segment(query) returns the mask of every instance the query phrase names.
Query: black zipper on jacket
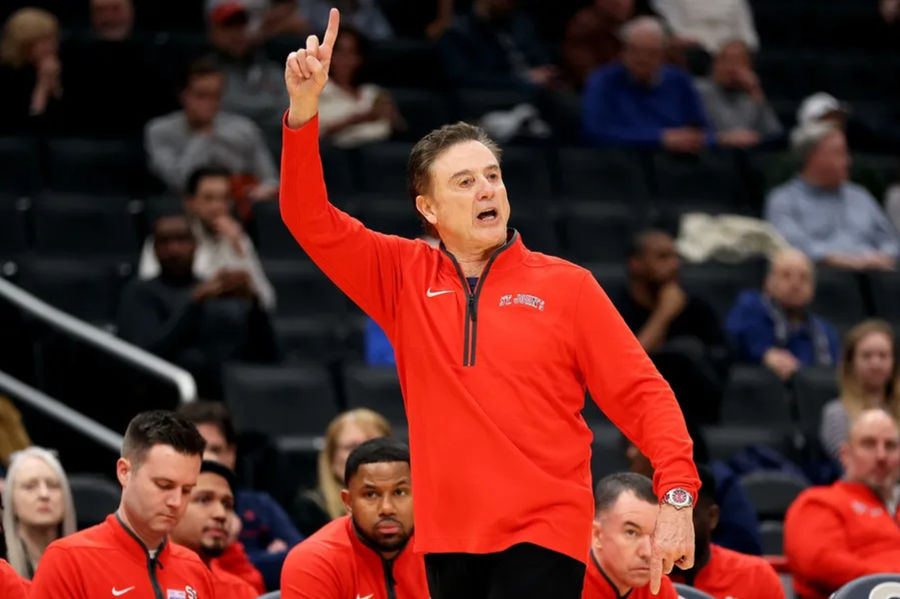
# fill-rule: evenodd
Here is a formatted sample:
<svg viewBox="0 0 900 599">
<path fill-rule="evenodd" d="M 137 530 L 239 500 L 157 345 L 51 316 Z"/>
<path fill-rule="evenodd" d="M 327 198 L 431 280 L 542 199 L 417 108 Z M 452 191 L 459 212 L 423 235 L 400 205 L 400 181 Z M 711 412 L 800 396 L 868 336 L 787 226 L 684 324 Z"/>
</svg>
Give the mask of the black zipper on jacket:
<svg viewBox="0 0 900 599">
<path fill-rule="evenodd" d="M 382 558 L 383 571 L 384 575 L 387 595 L 387 599 L 396 599 L 395 587 L 396 583 L 392 572 L 394 560 L 393 559 L 389 560 Z"/>
<path fill-rule="evenodd" d="M 136 535 L 121 519 L 116 512 L 116 518 L 118 522 L 127 533 L 137 542 L 144 552 L 147 559 L 147 567 L 151 583 L 156 599 L 166 599 L 160 586 L 156 574 L 156 564 L 162 569 L 162 565 L 158 560 L 158 556 L 165 546 L 166 540 L 158 547 L 155 556 L 151 556 L 149 551 L 142 541 Z"/>
<path fill-rule="evenodd" d="M 475 366 L 476 339 L 477 335 L 477 304 L 484 281 L 494 260 L 515 241 L 518 235 L 516 230 L 512 228 L 512 234 L 506 242 L 494 252 L 486 264 L 473 291 L 470 286 L 455 257 L 441 244 L 441 249 L 450 259 L 460 279 L 467 298 L 464 334 L 463 366 Z"/>
</svg>

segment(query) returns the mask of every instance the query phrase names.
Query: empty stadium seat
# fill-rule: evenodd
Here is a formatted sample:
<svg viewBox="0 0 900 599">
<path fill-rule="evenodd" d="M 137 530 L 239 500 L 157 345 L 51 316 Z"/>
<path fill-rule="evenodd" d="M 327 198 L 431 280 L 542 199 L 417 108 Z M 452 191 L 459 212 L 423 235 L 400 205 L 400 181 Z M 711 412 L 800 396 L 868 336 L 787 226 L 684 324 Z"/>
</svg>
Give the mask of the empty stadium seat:
<svg viewBox="0 0 900 599">
<path fill-rule="evenodd" d="M 458 100 L 460 117 L 470 121 L 476 121 L 489 112 L 500 111 L 507 111 L 520 104 L 530 103 L 532 99 L 529 95 L 512 89 L 461 89 L 456 91 Z"/>
<path fill-rule="evenodd" d="M 749 261 L 736 265 L 722 265 L 714 263 L 692 264 L 685 264 L 682 268 L 680 280 L 684 288 L 690 293 L 708 302 L 723 321 L 735 303 L 740 292 L 750 289 L 760 289 L 763 277 L 764 261 Z"/>
<path fill-rule="evenodd" d="M 594 487 L 601 478 L 607 475 L 619 472 L 629 471 L 629 463 L 622 445 L 622 435 L 616 427 L 609 425 L 598 425 L 592 427 L 593 437 L 591 448 L 592 452 L 591 461 L 591 469 Z"/>
<path fill-rule="evenodd" d="M 264 261 L 264 270 L 276 292 L 278 299 L 278 315 L 286 317 L 294 317 L 311 316 L 319 314 L 342 314 L 346 312 L 348 305 L 346 297 L 312 262 L 299 260 Z"/>
<path fill-rule="evenodd" d="M 436 87 L 442 83 L 442 71 L 432 42 L 426 40 L 408 39 L 398 38 L 373 42 L 367 48 L 365 71 L 366 79 L 387 87 Z"/>
<path fill-rule="evenodd" d="M 399 198 L 407 197 L 406 165 L 411 148 L 411 144 L 400 142 L 385 142 L 366 146 L 359 149 L 361 184 L 361 190 L 369 192 L 378 192 L 394 194 Z"/>
<path fill-rule="evenodd" d="M 278 204 L 274 202 L 258 202 L 253 205 L 253 218 L 252 223 L 255 233 L 257 252 L 262 260 L 280 259 L 299 260 L 305 259 L 306 255 L 299 244 L 290 232 L 282 220 Z"/>
<path fill-rule="evenodd" d="M 28 223 L 28 217 L 32 202 L 27 198 L 0 195 L 0 260 L 9 259 L 26 250 L 29 246 Z"/>
<path fill-rule="evenodd" d="M 900 574 L 892 573 L 885 573 L 865 576 L 854 580 L 846 584 L 831 595 L 831 599 L 893 599 L 900 596 Z"/>
<path fill-rule="evenodd" d="M 672 583 L 677 592 L 679 599 L 714 599 L 712 596 L 700 590 L 685 584 L 677 583 Z"/>
<path fill-rule="evenodd" d="M 6 192 L 16 194 L 27 194 L 36 190 L 39 185 L 39 165 L 36 144 L 32 139 L 24 137 L 0 137 L 0 192 Z"/>
<path fill-rule="evenodd" d="M 143 196 L 148 185 L 143 148 L 138 140 L 125 139 L 119 140 L 103 140 L 68 138 L 49 140 L 48 147 L 49 176 L 47 182 L 48 187 L 60 191 L 131 195 Z"/>
<path fill-rule="evenodd" d="M 370 367 L 358 365 L 346 366 L 343 373 L 344 387 L 348 409 L 363 407 L 369 408 L 385 416 L 393 424 L 406 428 L 406 416 L 398 377 L 395 367 Z"/>
<path fill-rule="evenodd" d="M 406 125 L 405 129 L 395 134 L 396 140 L 415 142 L 431 131 L 451 122 L 450 109 L 442 96 L 436 92 L 430 90 L 415 88 L 392 88 L 390 93 L 396 104 L 398 111 Z"/>
<path fill-rule="evenodd" d="M 707 443 L 710 460 L 727 460 L 750 445 L 759 445 L 778 451 L 785 451 L 785 436 L 783 432 L 775 430 L 767 426 L 737 425 L 716 425 L 704 427 L 702 431 Z"/>
<path fill-rule="evenodd" d="M 423 224 L 416 210 L 411 201 L 393 200 L 385 201 L 384 196 L 375 195 L 371 196 L 356 196 L 355 203 L 357 215 L 368 228 L 385 234 L 396 235 L 410 239 L 414 239 L 424 234 Z"/>
<path fill-rule="evenodd" d="M 649 194 L 646 183 L 647 179 L 638 154 L 630 150 L 584 148 L 571 147 L 559 149 L 559 156 L 562 190 L 566 194 L 573 197 L 604 202 L 631 202 L 645 201 Z"/>
<path fill-rule="evenodd" d="M 627 248 L 634 232 L 638 226 L 638 220 L 632 207 L 619 204 L 573 202 L 564 208 L 563 216 L 567 253 L 575 261 L 613 262 L 624 260 Z"/>
<path fill-rule="evenodd" d="M 286 478 L 284 486 L 295 491 L 299 489 L 309 489 L 317 487 L 317 468 L 318 456 L 324 444 L 322 437 L 318 436 L 305 436 L 291 435 L 276 438 L 275 443 L 283 459 L 285 470 L 281 475 Z"/>
<path fill-rule="evenodd" d="M 794 393 L 800 430 L 813 439 L 818 438 L 823 406 L 840 396 L 837 383 L 835 370 L 830 368 L 803 368 L 797 372 L 791 381 Z"/>
<path fill-rule="evenodd" d="M 60 256 L 96 255 L 117 256 L 126 261 L 134 260 L 140 250 L 142 241 L 138 234 L 138 220 L 143 212 L 143 203 L 125 197 L 107 198 L 102 201 L 90 196 L 68 196 L 44 194 L 35 200 L 33 214 L 35 238 L 35 249 L 43 255 Z"/>
<path fill-rule="evenodd" d="M 791 411 L 783 383 L 767 368 L 759 366 L 749 366 L 741 365 L 733 367 L 724 391 L 721 416 L 723 424 L 733 425 L 744 424 L 767 426 L 777 430 L 787 429 L 791 424 Z"/>
<path fill-rule="evenodd" d="M 121 487 L 107 478 L 90 474 L 74 474 L 68 476 L 68 481 L 71 491 L 77 517 L 77 529 L 81 530 L 102 523 L 108 515 L 116 511 L 121 499 Z"/>
<path fill-rule="evenodd" d="M 756 471 L 743 476 L 740 481 L 760 520 L 783 520 L 788 508 L 797 496 L 805 489 L 809 487 L 808 481 L 796 475 L 779 471 Z"/>
<path fill-rule="evenodd" d="M 547 210 L 553 197 L 550 182 L 551 178 L 546 155 L 541 149 L 512 146 L 506 146 L 503 150 L 501 162 L 503 178 L 512 210 L 522 209 Z"/>
<path fill-rule="evenodd" d="M 741 208 L 745 200 L 741 176 L 732 153 L 721 151 L 717 153 L 708 152 L 697 156 L 684 156 L 667 153 L 656 154 L 653 161 L 656 185 L 656 197 L 663 199 L 667 203 L 671 201 L 682 201 L 699 202 L 724 209 Z"/>
<path fill-rule="evenodd" d="M 608 296 L 614 301 L 623 296 L 627 289 L 627 276 L 624 262 L 617 263 L 599 263 L 585 264 L 584 266 L 589 269 Z"/>
<path fill-rule="evenodd" d="M 531 250 L 553 255 L 558 254 L 560 244 L 558 239 L 556 222 L 554 217 L 555 211 L 551 210 L 529 209 L 513 207 L 508 225 L 518 230 L 526 247 Z"/>
<path fill-rule="evenodd" d="M 275 330 L 283 356 L 288 360 L 297 361 L 327 363 L 341 358 L 344 353 L 344 347 L 338 319 L 319 316 L 310 317 L 276 318 L 274 325 Z"/>
<path fill-rule="evenodd" d="M 816 282 L 815 297 L 812 304 L 812 311 L 832 321 L 859 321 L 866 317 L 866 310 L 859 281 L 860 275 L 850 271 L 820 267 L 816 271 Z"/>
<path fill-rule="evenodd" d="M 124 265 L 106 260 L 80 260 L 61 258 L 42 258 L 32 257 L 21 262 L 20 282 L 24 288 L 48 303 L 81 319 L 97 324 L 107 324 L 115 321 L 119 293 L 123 285 L 125 275 L 130 273 Z"/>
<path fill-rule="evenodd" d="M 867 277 L 870 286 L 874 310 L 878 316 L 896 324 L 900 321 L 900 285 L 900 274 L 892 272 L 868 272 Z"/>
<path fill-rule="evenodd" d="M 782 521 L 776 520 L 767 520 L 760 523 L 760 534 L 762 541 L 763 551 L 764 555 L 783 555 L 784 551 L 784 545 L 783 541 L 784 531 L 784 526 Z"/>
<path fill-rule="evenodd" d="M 246 364 L 229 364 L 224 371 L 225 399 L 231 413 L 241 430 L 263 432 L 269 435 L 320 435 L 338 412 L 337 398 L 330 374 L 324 367 L 291 365 L 283 367 Z"/>
<path fill-rule="evenodd" d="M 592 399 L 589 394 L 586 394 L 584 407 L 581 412 L 586 424 L 593 429 L 594 428 L 600 426 L 610 426 L 611 424 L 609 420 Z"/>
</svg>

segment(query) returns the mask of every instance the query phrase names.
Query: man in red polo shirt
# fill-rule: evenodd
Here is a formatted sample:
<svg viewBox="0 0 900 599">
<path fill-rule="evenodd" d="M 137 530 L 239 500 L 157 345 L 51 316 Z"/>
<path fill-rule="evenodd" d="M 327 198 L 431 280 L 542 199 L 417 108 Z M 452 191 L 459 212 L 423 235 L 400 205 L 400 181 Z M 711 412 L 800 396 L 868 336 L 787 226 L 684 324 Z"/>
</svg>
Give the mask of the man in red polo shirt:
<svg viewBox="0 0 900 599">
<path fill-rule="evenodd" d="M 210 573 L 196 554 L 185 548 L 168 542 L 167 536 L 183 515 L 200 469 L 204 441 L 192 424 L 170 412 L 152 411 L 139 414 L 130 422 L 124 437 L 121 456 L 116 465 L 117 476 L 122 488 L 121 503 L 116 513 L 108 516 L 105 522 L 51 543 L 43 555 L 30 589 L 29 599 L 96 599 L 105 597 L 131 599 L 212 599 L 216 597 Z"/>
<path fill-rule="evenodd" d="M 794 574 L 794 585 L 798 596 L 804 599 L 826 599 L 833 592 L 851 580 L 865 575 L 885 572 L 900 573 L 900 522 L 897 515 L 896 487 L 900 472 L 900 437 L 896 423 L 888 413 L 880 409 L 863 411 L 854 421 L 840 455 L 845 473 L 843 478 L 829 486 L 813 487 L 802 492 L 790 507 L 785 518 L 784 543 L 790 569 Z"/>
<path fill-rule="evenodd" d="M 261 594 L 247 582 L 216 565 L 215 558 L 221 557 L 230 541 L 226 524 L 234 512 L 234 497 L 235 475 L 226 465 L 210 460 L 203 460 L 196 485 L 193 490 L 185 513 L 170 535 L 171 541 L 193 550 L 210 569 L 216 589 L 216 599 L 255 599 Z"/>
<path fill-rule="evenodd" d="M 284 75 L 291 102 L 283 129 L 280 207 L 283 220 L 309 257 L 379 325 L 393 345 L 407 415 L 416 499 L 416 551 L 425 554 L 431 599 L 484 599 L 490 597 L 578 599 L 581 594 L 593 515 L 590 470 L 591 433 L 581 416 L 586 389 L 613 422 L 650 458 L 656 468 L 654 486 L 663 504 L 652 542 L 650 587 L 657 589 L 663 572 L 693 566 L 692 504 L 699 484 L 692 460 L 692 445 L 674 395 L 589 271 L 566 261 L 527 250 L 516 230 L 507 228 L 510 211 L 496 144 L 480 129 L 464 123 L 445 126 L 424 136 L 410 152 L 408 174 L 410 197 L 429 232 L 441 240 L 440 246 L 373 232 L 328 202 L 318 145 L 318 106 L 338 32 L 339 12 L 333 8 L 323 42 L 310 35 L 305 48 L 289 54 Z"/>
<path fill-rule="evenodd" d="M 783 587 L 773 567 L 761 557 L 743 554 L 712 543 L 711 537 L 719 518 L 719 506 L 715 503 L 716 483 L 714 474 L 708 467 L 701 465 L 698 470 L 702 484 L 694 514 L 694 526 L 696 543 L 694 567 L 683 572 L 672 573 L 672 581 L 692 586 L 718 599 L 785 599 Z"/>
<path fill-rule="evenodd" d="M 290 551 L 282 571 L 281 591 L 283 599 L 356 599 L 363 596 L 372 599 L 427 599 L 428 590 L 422 556 L 413 553 L 408 545 L 413 533 L 413 507 L 408 448 L 401 442 L 392 438 L 377 438 L 359 445 L 348 457 L 345 472 L 346 488 L 341 493 L 349 515 L 333 521 Z"/>
<path fill-rule="evenodd" d="M 667 577 L 663 577 L 659 594 L 652 596 L 648 585 L 650 577 L 651 539 L 656 523 L 659 508 L 658 501 L 653 492 L 651 479 L 637 473 L 617 473 L 605 477 L 598 482 L 595 493 L 596 510 L 591 539 L 590 557 L 587 567 L 582 599 L 648 599 L 652 597 L 659 599 L 677 599 L 676 591 Z"/>
</svg>

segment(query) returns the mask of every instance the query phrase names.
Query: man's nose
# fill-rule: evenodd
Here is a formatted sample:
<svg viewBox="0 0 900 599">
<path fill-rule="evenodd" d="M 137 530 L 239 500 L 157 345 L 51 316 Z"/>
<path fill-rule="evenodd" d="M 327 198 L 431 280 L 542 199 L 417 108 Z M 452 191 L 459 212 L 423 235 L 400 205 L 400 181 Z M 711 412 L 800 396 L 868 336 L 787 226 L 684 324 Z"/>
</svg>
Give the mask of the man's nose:
<svg viewBox="0 0 900 599">
<path fill-rule="evenodd" d="M 396 514 L 396 510 L 392 496 L 389 494 L 384 496 L 381 503 L 379 512 L 381 516 L 388 516 Z"/>
</svg>

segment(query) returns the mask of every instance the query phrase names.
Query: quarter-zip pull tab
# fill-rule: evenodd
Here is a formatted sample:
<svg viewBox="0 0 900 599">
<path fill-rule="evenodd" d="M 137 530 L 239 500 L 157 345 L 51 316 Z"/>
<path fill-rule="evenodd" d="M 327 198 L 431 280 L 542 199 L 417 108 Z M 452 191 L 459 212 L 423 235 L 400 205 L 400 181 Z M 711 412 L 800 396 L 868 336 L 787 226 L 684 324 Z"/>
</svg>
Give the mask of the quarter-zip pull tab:
<svg viewBox="0 0 900 599">
<path fill-rule="evenodd" d="M 474 294 L 470 293 L 468 297 L 469 309 L 472 322 L 477 321 L 477 306 L 476 297 Z"/>
</svg>

